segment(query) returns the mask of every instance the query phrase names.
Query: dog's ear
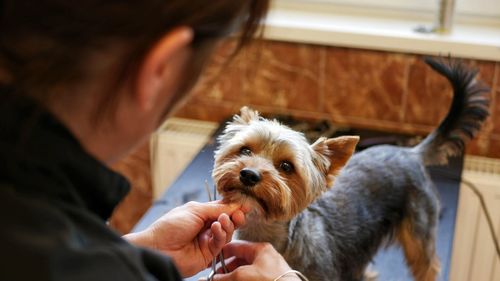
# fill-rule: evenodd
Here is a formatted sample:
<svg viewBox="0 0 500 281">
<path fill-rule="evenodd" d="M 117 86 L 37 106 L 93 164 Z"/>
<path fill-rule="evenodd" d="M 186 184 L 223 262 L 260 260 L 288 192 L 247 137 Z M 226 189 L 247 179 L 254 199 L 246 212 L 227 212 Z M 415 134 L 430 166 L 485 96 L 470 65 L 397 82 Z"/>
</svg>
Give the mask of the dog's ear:
<svg viewBox="0 0 500 281">
<path fill-rule="evenodd" d="M 355 151 L 356 146 L 359 141 L 359 136 L 342 136 L 342 137 L 327 139 L 326 143 L 330 152 L 329 159 L 330 157 L 330 163 L 329 174 L 335 174 L 343 167 L 344 167 Z"/>
<path fill-rule="evenodd" d="M 254 120 L 258 120 L 260 117 L 259 112 L 252 109 L 246 106 L 245 106 L 240 109 L 240 115 L 235 115 L 233 118 L 233 122 L 231 123 L 242 124 L 248 124 L 252 121 Z"/>
<path fill-rule="evenodd" d="M 313 144 L 311 145 L 314 151 L 321 155 L 323 159 L 328 159 L 328 163 L 325 163 L 324 168 L 324 172 L 330 176 L 334 176 L 338 173 L 341 168 L 345 166 L 348 161 L 353 154 L 356 146 L 359 141 L 359 136 L 342 136 L 340 137 L 327 139 L 325 138 L 321 138 Z"/>
<path fill-rule="evenodd" d="M 245 128 L 251 121 L 258 120 L 261 118 L 258 112 L 253 110 L 245 106 L 240 109 L 240 115 L 234 115 L 233 120 L 228 123 L 222 134 L 218 139 L 220 145 L 222 145 L 231 139 L 239 132 Z"/>
</svg>

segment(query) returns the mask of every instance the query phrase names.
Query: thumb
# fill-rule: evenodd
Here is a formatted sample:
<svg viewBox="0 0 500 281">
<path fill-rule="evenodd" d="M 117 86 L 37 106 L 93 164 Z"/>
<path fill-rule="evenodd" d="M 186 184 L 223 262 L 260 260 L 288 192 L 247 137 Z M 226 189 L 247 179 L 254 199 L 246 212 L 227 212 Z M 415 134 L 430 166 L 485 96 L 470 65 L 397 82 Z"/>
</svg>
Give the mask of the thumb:
<svg viewBox="0 0 500 281">
<path fill-rule="evenodd" d="M 234 276 L 233 272 L 229 272 L 231 273 L 221 274 L 215 274 L 213 278 L 211 279 L 214 281 L 229 281 L 236 280 L 236 278 L 234 278 Z"/>
<path fill-rule="evenodd" d="M 234 276 L 233 272 L 225 274 L 218 274 L 214 275 L 212 280 L 215 281 L 229 281 L 236 280 Z"/>
<path fill-rule="evenodd" d="M 246 262 L 248 264 L 252 264 L 254 261 L 257 255 L 265 244 L 263 243 L 257 243 L 239 240 L 231 242 L 224 247 L 224 252 L 226 257 L 235 257 Z"/>
<path fill-rule="evenodd" d="M 217 274 L 213 276 L 213 280 L 216 281 L 229 281 L 244 280 L 248 280 L 249 277 L 248 272 L 244 273 L 246 268 L 249 266 L 242 266 L 229 273 L 225 274 Z"/>
</svg>

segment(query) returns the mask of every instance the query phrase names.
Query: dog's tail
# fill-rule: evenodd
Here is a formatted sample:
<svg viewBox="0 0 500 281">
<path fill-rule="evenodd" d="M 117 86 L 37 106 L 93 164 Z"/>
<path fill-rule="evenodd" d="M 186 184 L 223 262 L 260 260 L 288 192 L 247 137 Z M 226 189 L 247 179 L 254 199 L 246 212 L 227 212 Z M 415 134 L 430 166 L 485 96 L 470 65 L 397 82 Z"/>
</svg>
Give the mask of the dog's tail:
<svg viewBox="0 0 500 281">
<path fill-rule="evenodd" d="M 418 145 L 414 148 L 422 155 L 425 165 L 443 165 L 448 163 L 448 157 L 462 154 L 467 143 L 476 136 L 482 125 L 490 113 L 489 110 L 490 99 L 489 95 L 490 89 L 485 85 L 476 81 L 476 76 L 478 71 L 467 68 L 464 64 L 459 61 L 452 61 L 451 59 L 447 62 L 426 58 L 425 62 L 437 72 L 446 77 L 452 86 L 454 92 L 452 102 L 448 113 L 437 129 L 430 134 Z"/>
</svg>

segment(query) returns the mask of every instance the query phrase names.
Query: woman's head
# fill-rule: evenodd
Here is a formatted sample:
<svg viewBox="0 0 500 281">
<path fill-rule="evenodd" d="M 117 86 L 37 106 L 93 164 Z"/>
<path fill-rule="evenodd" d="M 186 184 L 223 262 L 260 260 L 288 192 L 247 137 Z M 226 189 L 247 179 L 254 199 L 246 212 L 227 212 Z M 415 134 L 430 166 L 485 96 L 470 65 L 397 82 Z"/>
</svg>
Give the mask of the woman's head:
<svg viewBox="0 0 500 281">
<path fill-rule="evenodd" d="M 103 98 L 102 105 L 110 105 L 114 99 L 113 88 L 126 80 L 134 77 L 145 55 L 160 38 L 176 27 L 183 26 L 191 28 L 195 34 L 191 46 L 191 54 L 183 90 L 189 88 L 198 75 L 209 54 L 218 40 L 235 31 L 240 33 L 240 46 L 245 45 L 254 34 L 268 7 L 268 0 L 248 0 L 244 1 L 226 0 L 209 1 L 203 0 L 96 0 L 73 1 L 60 0 L 4 0 L 0 9 L 0 64 L 2 80 L 25 94 L 30 95 L 43 103 L 55 97 L 53 88 L 85 81 L 91 75 L 92 67 L 89 62 L 101 52 L 114 58 L 105 58 L 114 63 L 113 78 L 109 82 L 110 91 Z"/>
<path fill-rule="evenodd" d="M 193 86 L 218 41 L 232 33 L 239 33 L 239 47 L 243 46 L 253 37 L 268 9 L 269 0 L 90 0 L 77 1 L 59 0 L 0 0 L 0 86 L 7 86 L 14 95 L 29 96 L 50 110 L 72 131 L 88 151 L 104 161 L 112 161 L 121 157 L 151 133 L 179 98 Z"/>
</svg>

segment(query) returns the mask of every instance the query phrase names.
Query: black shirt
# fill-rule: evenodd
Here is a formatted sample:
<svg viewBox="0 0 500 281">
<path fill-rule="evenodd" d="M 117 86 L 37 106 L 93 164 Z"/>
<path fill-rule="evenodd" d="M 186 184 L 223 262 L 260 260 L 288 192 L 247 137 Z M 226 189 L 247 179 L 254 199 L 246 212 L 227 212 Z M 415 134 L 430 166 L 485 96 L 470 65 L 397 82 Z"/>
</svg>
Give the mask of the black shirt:
<svg viewBox="0 0 500 281">
<path fill-rule="evenodd" d="M 156 252 L 136 247 L 123 240 L 120 235 L 109 229 L 106 223 L 116 205 L 122 200 L 129 190 L 129 185 L 125 178 L 109 169 L 85 152 L 79 143 L 66 128 L 51 115 L 32 102 L 0 93 L 0 281 L 27 280 L 31 281 L 60 280 L 107 280 L 181 280 L 180 276 L 169 258 Z"/>
</svg>

